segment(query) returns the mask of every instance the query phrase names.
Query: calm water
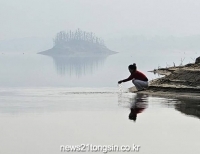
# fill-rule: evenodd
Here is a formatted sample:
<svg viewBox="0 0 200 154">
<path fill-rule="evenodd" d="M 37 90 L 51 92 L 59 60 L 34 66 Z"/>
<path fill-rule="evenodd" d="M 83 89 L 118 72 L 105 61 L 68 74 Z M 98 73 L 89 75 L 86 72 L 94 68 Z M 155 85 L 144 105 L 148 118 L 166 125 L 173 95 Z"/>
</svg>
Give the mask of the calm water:
<svg viewBox="0 0 200 154">
<path fill-rule="evenodd" d="M 180 62 L 180 53 L 176 54 L 168 54 L 163 57 L 164 54 L 155 55 L 151 53 L 138 56 L 128 52 L 126 53 L 120 53 L 107 57 L 85 58 L 61 58 L 51 57 L 35 54 L 24 54 L 20 53 L 14 54 L 4 54 L 0 55 L 0 86 L 3 87 L 96 87 L 116 87 L 118 80 L 126 78 L 130 75 L 128 69 L 128 65 L 135 63 L 137 64 L 139 70 L 147 74 L 148 78 L 152 79 L 156 77 L 151 73 L 146 72 L 160 66 L 161 67 L 172 66 L 174 61 L 178 65 Z M 184 63 L 191 61 L 189 54 L 185 59 Z M 124 84 L 124 87 L 128 87 L 133 86 L 131 82 Z"/>
<path fill-rule="evenodd" d="M 150 97 L 147 95 L 139 95 L 125 92 L 127 88 L 133 85 L 129 83 L 122 84 L 122 92 L 117 86 L 117 81 L 128 76 L 127 66 L 132 62 L 136 62 L 139 69 L 145 73 L 151 79 L 157 77 L 147 72 L 158 66 L 166 66 L 166 62 L 180 61 L 179 55 L 168 55 L 161 59 L 156 55 L 142 56 L 134 56 L 129 53 L 124 54 L 118 54 L 111 56 L 91 59 L 89 58 L 70 59 L 64 58 L 60 59 L 34 54 L 6 54 L 0 56 L 0 69 L 1 73 L 0 80 L 0 153 L 5 154 L 12 154 L 16 153 L 23 154 L 45 154 L 76 153 L 74 152 L 60 152 L 60 145 L 78 145 L 82 144 L 105 145 L 131 145 L 136 144 L 141 146 L 139 153 L 146 154 L 185 154 L 192 153 L 196 154 L 200 153 L 200 136 L 199 132 L 200 126 L 200 101 L 196 100 L 185 100 L 169 98 Z M 130 152 L 117 152 L 120 153 L 132 153 Z"/>
</svg>

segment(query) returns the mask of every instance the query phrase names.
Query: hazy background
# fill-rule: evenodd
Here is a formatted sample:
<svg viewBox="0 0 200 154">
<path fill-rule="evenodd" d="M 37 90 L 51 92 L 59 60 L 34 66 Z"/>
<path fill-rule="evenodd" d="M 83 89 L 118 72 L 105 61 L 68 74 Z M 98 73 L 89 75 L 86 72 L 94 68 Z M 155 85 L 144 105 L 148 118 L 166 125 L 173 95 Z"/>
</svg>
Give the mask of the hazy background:
<svg viewBox="0 0 200 154">
<path fill-rule="evenodd" d="M 160 67 L 167 67 L 172 66 L 175 62 L 176 66 L 190 62 L 194 62 L 195 58 L 199 56 L 200 44 L 200 0 L 116 0 L 20 0 L 16 1 L 12 0 L 0 0 L 0 69 L 0 85 L 9 87 L 18 86 L 32 87 L 39 86 L 58 86 L 103 87 L 116 87 L 118 80 L 125 78 L 129 76 L 127 66 L 134 62 L 138 65 L 138 69 L 145 73 L 150 80 L 156 77 L 147 71 Z M 71 59 L 58 59 L 35 54 L 53 47 L 53 39 L 58 31 L 63 31 L 76 30 L 77 28 L 94 33 L 99 37 L 103 38 L 108 48 L 120 53 L 101 59 Z M 128 87 L 134 85 L 130 82 L 125 84 Z M 180 61 L 184 59 L 183 63 Z"/>
<path fill-rule="evenodd" d="M 118 81 L 127 78 L 130 74 L 127 67 L 134 62 L 143 73 L 151 80 L 160 76 L 147 71 L 160 67 L 167 67 L 175 64 L 179 66 L 184 58 L 183 64 L 194 61 L 199 54 L 200 46 L 200 0 L 16 0 L 0 0 L 0 124 L 0 154 L 7 154 L 55 154 L 60 153 L 60 145 L 78 145 L 83 143 L 97 145 L 126 145 L 139 144 L 142 148 L 140 153 L 187 154 L 191 152 L 200 153 L 199 143 L 200 133 L 199 115 L 200 111 L 198 101 L 156 98 L 145 95 L 138 95 L 131 93 L 123 93 L 129 88 L 133 86 L 132 82 L 127 82 L 118 87 Z M 36 53 L 50 48 L 54 45 L 52 40 L 56 33 L 63 30 L 72 31 L 78 28 L 94 33 L 99 37 L 103 38 L 108 48 L 120 53 L 105 57 L 72 57 L 52 57 L 41 55 Z M 137 113 L 142 111 L 137 118 L 137 123 L 129 119 L 129 115 L 132 110 Z"/>
<path fill-rule="evenodd" d="M 200 20 L 200 0 L 150 0 L 93 0 L 20 0 L 16 1 L 12 0 L 0 0 L 0 51 L 13 51 L 13 49 L 20 51 L 39 51 L 50 47 L 53 45 L 52 40 L 56 33 L 62 30 L 74 30 L 78 28 L 87 31 L 95 32 L 97 36 L 101 37 L 105 40 L 108 47 L 114 48 L 116 43 L 118 44 L 122 38 L 127 42 L 124 46 L 133 42 L 132 36 L 142 44 L 145 39 L 152 41 L 156 44 L 166 42 L 165 39 L 174 41 L 170 37 L 174 36 L 176 40 L 182 39 L 180 44 L 183 44 L 192 38 L 192 42 L 196 42 L 195 47 L 191 46 L 196 50 L 200 49 L 197 42 L 200 40 Z M 171 42 L 169 41 L 161 47 L 171 46 Z M 187 46 L 182 48 L 191 49 Z M 118 50 L 125 49 L 117 47 Z M 141 48 L 140 44 L 136 48 Z"/>
</svg>

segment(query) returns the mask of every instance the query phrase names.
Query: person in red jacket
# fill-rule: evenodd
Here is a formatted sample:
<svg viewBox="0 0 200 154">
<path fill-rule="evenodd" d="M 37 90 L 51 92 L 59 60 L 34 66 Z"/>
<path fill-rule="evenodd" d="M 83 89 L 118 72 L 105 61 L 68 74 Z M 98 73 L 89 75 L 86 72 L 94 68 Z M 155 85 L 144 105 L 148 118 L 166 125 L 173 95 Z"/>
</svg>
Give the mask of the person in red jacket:
<svg viewBox="0 0 200 154">
<path fill-rule="evenodd" d="M 127 79 L 122 80 L 118 81 L 118 84 L 122 84 L 120 83 L 125 82 L 132 80 L 133 83 L 138 91 L 140 91 L 146 89 L 148 86 L 148 78 L 141 72 L 137 70 L 137 67 L 135 63 L 133 65 L 129 65 L 129 67 L 128 68 L 131 74 Z"/>
</svg>

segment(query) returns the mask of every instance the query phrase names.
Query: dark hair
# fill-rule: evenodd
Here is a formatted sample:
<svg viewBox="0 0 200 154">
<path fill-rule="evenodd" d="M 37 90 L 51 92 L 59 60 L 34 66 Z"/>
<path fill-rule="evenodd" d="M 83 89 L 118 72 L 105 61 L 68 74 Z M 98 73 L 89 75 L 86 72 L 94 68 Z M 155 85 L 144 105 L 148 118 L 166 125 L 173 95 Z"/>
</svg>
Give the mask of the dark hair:
<svg viewBox="0 0 200 154">
<path fill-rule="evenodd" d="M 128 68 L 132 70 L 137 70 L 137 67 L 135 63 L 132 64 L 134 65 L 129 65 L 129 67 Z"/>
<path fill-rule="evenodd" d="M 129 115 L 129 119 L 135 121 L 136 121 L 137 117 L 137 114 L 130 113 Z"/>
</svg>

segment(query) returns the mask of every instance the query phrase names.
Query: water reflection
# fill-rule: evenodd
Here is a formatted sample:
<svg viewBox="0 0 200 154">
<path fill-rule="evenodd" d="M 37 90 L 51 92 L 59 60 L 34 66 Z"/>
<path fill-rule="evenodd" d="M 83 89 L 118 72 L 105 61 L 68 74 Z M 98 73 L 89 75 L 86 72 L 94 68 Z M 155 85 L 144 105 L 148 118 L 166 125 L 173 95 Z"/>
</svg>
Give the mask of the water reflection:
<svg viewBox="0 0 200 154">
<path fill-rule="evenodd" d="M 129 119 L 135 121 L 136 121 L 137 117 L 138 114 L 143 112 L 147 107 L 148 106 L 147 103 L 147 99 L 145 99 L 149 96 L 142 94 L 136 94 L 136 96 L 132 102 L 131 103 L 130 110 Z"/>
<path fill-rule="evenodd" d="M 56 68 L 58 74 L 63 75 L 67 75 L 71 76 L 74 75 L 78 77 L 80 77 L 88 74 L 92 74 L 98 69 L 103 65 L 107 57 L 108 56 L 102 56 L 100 57 L 52 57 L 54 61 Z"/>
<path fill-rule="evenodd" d="M 144 94 L 140 94 L 124 93 L 120 93 L 118 96 L 118 102 L 120 106 L 122 106 L 130 108 L 130 112 L 128 117 L 129 117 L 130 120 L 136 121 L 137 117 L 138 114 L 143 112 L 148 106 L 148 98 L 147 100 L 148 96 L 149 95 Z"/>
<path fill-rule="evenodd" d="M 191 116 L 200 119 L 200 100 L 188 98 L 189 99 L 183 98 L 175 99 L 169 98 L 165 98 L 149 97 L 148 95 L 144 94 L 140 94 L 126 93 L 120 92 L 118 95 L 118 105 L 122 107 L 128 108 L 130 109 L 129 116 L 128 116 L 130 120 L 136 121 L 138 114 L 143 112 L 148 106 L 149 103 L 152 106 L 150 107 L 167 108 L 173 108 L 178 111 L 186 115 L 187 116 Z"/>
<path fill-rule="evenodd" d="M 200 100 L 184 99 L 180 99 L 178 104 L 177 102 L 175 105 L 175 109 L 186 115 L 195 117 L 200 119 Z"/>
</svg>

